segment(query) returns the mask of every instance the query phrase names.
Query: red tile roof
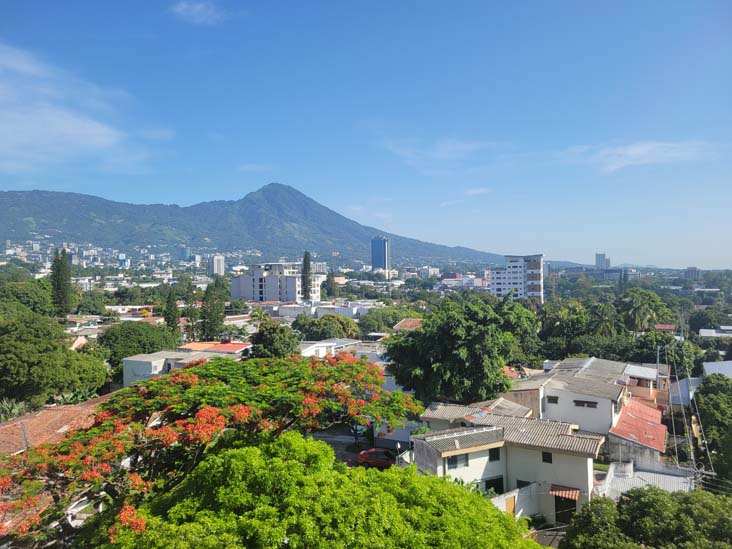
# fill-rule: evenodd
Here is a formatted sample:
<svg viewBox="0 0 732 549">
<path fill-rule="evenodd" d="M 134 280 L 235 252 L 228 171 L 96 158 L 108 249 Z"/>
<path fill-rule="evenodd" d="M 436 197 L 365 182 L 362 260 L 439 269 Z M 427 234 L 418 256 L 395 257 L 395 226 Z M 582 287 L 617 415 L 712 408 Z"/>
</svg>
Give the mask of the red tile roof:
<svg viewBox="0 0 732 549">
<path fill-rule="evenodd" d="M 660 452 L 664 451 L 666 447 L 667 427 L 661 423 L 661 412 L 632 399 L 629 403 L 623 407 L 617 424 L 610 429 L 610 433 L 645 446 L 652 448 Z"/>
<path fill-rule="evenodd" d="M 518 378 L 520 377 L 519 373 L 515 371 L 515 370 L 508 366 L 503 366 L 503 370 L 506 376 L 510 378 Z"/>
<path fill-rule="evenodd" d="M 111 397 L 112 393 L 75 405 L 63 405 L 44 408 L 37 412 L 16 418 L 0 424 L 0 454 L 14 454 L 22 451 L 29 447 L 33 447 L 46 443 L 54 443 L 62 441 L 67 432 L 91 426 L 92 416 L 98 405 Z"/>
<path fill-rule="evenodd" d="M 239 343 L 220 343 L 212 346 L 205 350 L 215 352 L 238 353 L 242 352 L 248 348 L 252 346 L 252 344 L 248 342 L 243 342 Z"/>
<path fill-rule="evenodd" d="M 581 492 L 581 490 L 576 488 L 568 487 L 560 485 L 552 484 L 550 488 L 549 494 L 569 499 L 575 500 L 579 500 Z"/>
<path fill-rule="evenodd" d="M 676 328 L 677 327 L 673 324 L 657 324 L 653 327 L 658 331 L 664 331 L 675 332 Z"/>
<path fill-rule="evenodd" d="M 405 318 L 396 324 L 393 328 L 396 331 L 404 330 L 407 331 L 411 331 L 416 330 L 421 328 L 423 324 L 423 320 L 419 318 Z"/>
</svg>

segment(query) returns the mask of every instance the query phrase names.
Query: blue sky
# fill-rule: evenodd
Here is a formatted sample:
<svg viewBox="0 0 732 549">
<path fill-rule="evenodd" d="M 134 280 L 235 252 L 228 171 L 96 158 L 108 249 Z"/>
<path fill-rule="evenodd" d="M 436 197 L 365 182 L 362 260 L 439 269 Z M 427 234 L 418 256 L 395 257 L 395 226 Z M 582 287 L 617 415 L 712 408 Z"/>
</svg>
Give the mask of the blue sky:
<svg viewBox="0 0 732 549">
<path fill-rule="evenodd" d="M 42 189 L 76 191 L 124 201 L 190 204 L 213 199 L 237 199 L 271 181 L 289 184 L 350 218 L 406 236 L 500 253 L 545 253 L 550 258 L 592 262 L 596 251 L 605 251 L 614 261 L 682 267 L 732 268 L 732 2 L 717 2 L 271 2 L 197 1 L 53 2 L 0 0 L 0 190 Z"/>
</svg>

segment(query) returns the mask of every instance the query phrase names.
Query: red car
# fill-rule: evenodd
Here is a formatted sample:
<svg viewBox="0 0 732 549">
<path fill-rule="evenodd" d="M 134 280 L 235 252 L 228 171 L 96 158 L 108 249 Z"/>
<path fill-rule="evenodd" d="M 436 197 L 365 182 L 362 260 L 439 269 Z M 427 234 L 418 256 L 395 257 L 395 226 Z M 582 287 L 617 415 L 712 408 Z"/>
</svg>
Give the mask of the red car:
<svg viewBox="0 0 732 549">
<path fill-rule="evenodd" d="M 396 455 L 394 451 L 383 448 L 371 448 L 371 449 L 360 451 L 358 457 L 358 464 L 367 467 L 375 467 L 381 469 L 385 469 L 395 464 L 396 462 Z"/>
</svg>

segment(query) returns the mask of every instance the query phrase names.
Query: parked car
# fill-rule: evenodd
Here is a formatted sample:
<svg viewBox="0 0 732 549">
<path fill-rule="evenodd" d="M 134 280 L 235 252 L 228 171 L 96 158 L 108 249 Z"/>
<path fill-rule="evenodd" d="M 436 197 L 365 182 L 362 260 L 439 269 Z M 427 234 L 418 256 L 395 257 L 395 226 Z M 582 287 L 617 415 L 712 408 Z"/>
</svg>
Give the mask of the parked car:
<svg viewBox="0 0 732 549">
<path fill-rule="evenodd" d="M 390 449 L 380 448 L 372 448 L 359 452 L 358 458 L 358 464 L 367 467 L 375 467 L 381 469 L 385 469 L 395 464 L 396 462 L 396 453 Z"/>
</svg>

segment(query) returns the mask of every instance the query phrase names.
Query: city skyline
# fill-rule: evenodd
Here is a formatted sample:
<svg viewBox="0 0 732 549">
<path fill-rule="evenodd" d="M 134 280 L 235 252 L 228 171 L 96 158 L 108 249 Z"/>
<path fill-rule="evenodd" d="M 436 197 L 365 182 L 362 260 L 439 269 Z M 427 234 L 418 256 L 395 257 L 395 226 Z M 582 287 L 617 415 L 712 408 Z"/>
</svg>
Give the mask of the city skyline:
<svg viewBox="0 0 732 549">
<path fill-rule="evenodd" d="M 132 2 L 99 10 L 95 4 L 46 5 L 38 18 L 39 3 L 6 4 L 0 28 L 0 190 L 46 189 L 80 192 L 126 202 L 191 204 L 211 200 L 235 200 L 273 180 L 290 185 L 346 217 L 390 233 L 502 254 L 544 252 L 548 258 L 591 264 L 596 251 L 603 250 L 618 263 L 677 267 L 730 268 L 732 257 L 724 237 L 732 231 L 727 205 L 731 198 L 732 59 L 732 8 L 725 2 L 670 3 L 660 12 L 654 6 L 623 3 L 600 7 L 578 3 L 530 8 L 467 3 L 456 6 L 393 5 L 387 10 L 340 6 L 270 6 L 217 1 L 173 1 L 156 4 Z"/>
</svg>

